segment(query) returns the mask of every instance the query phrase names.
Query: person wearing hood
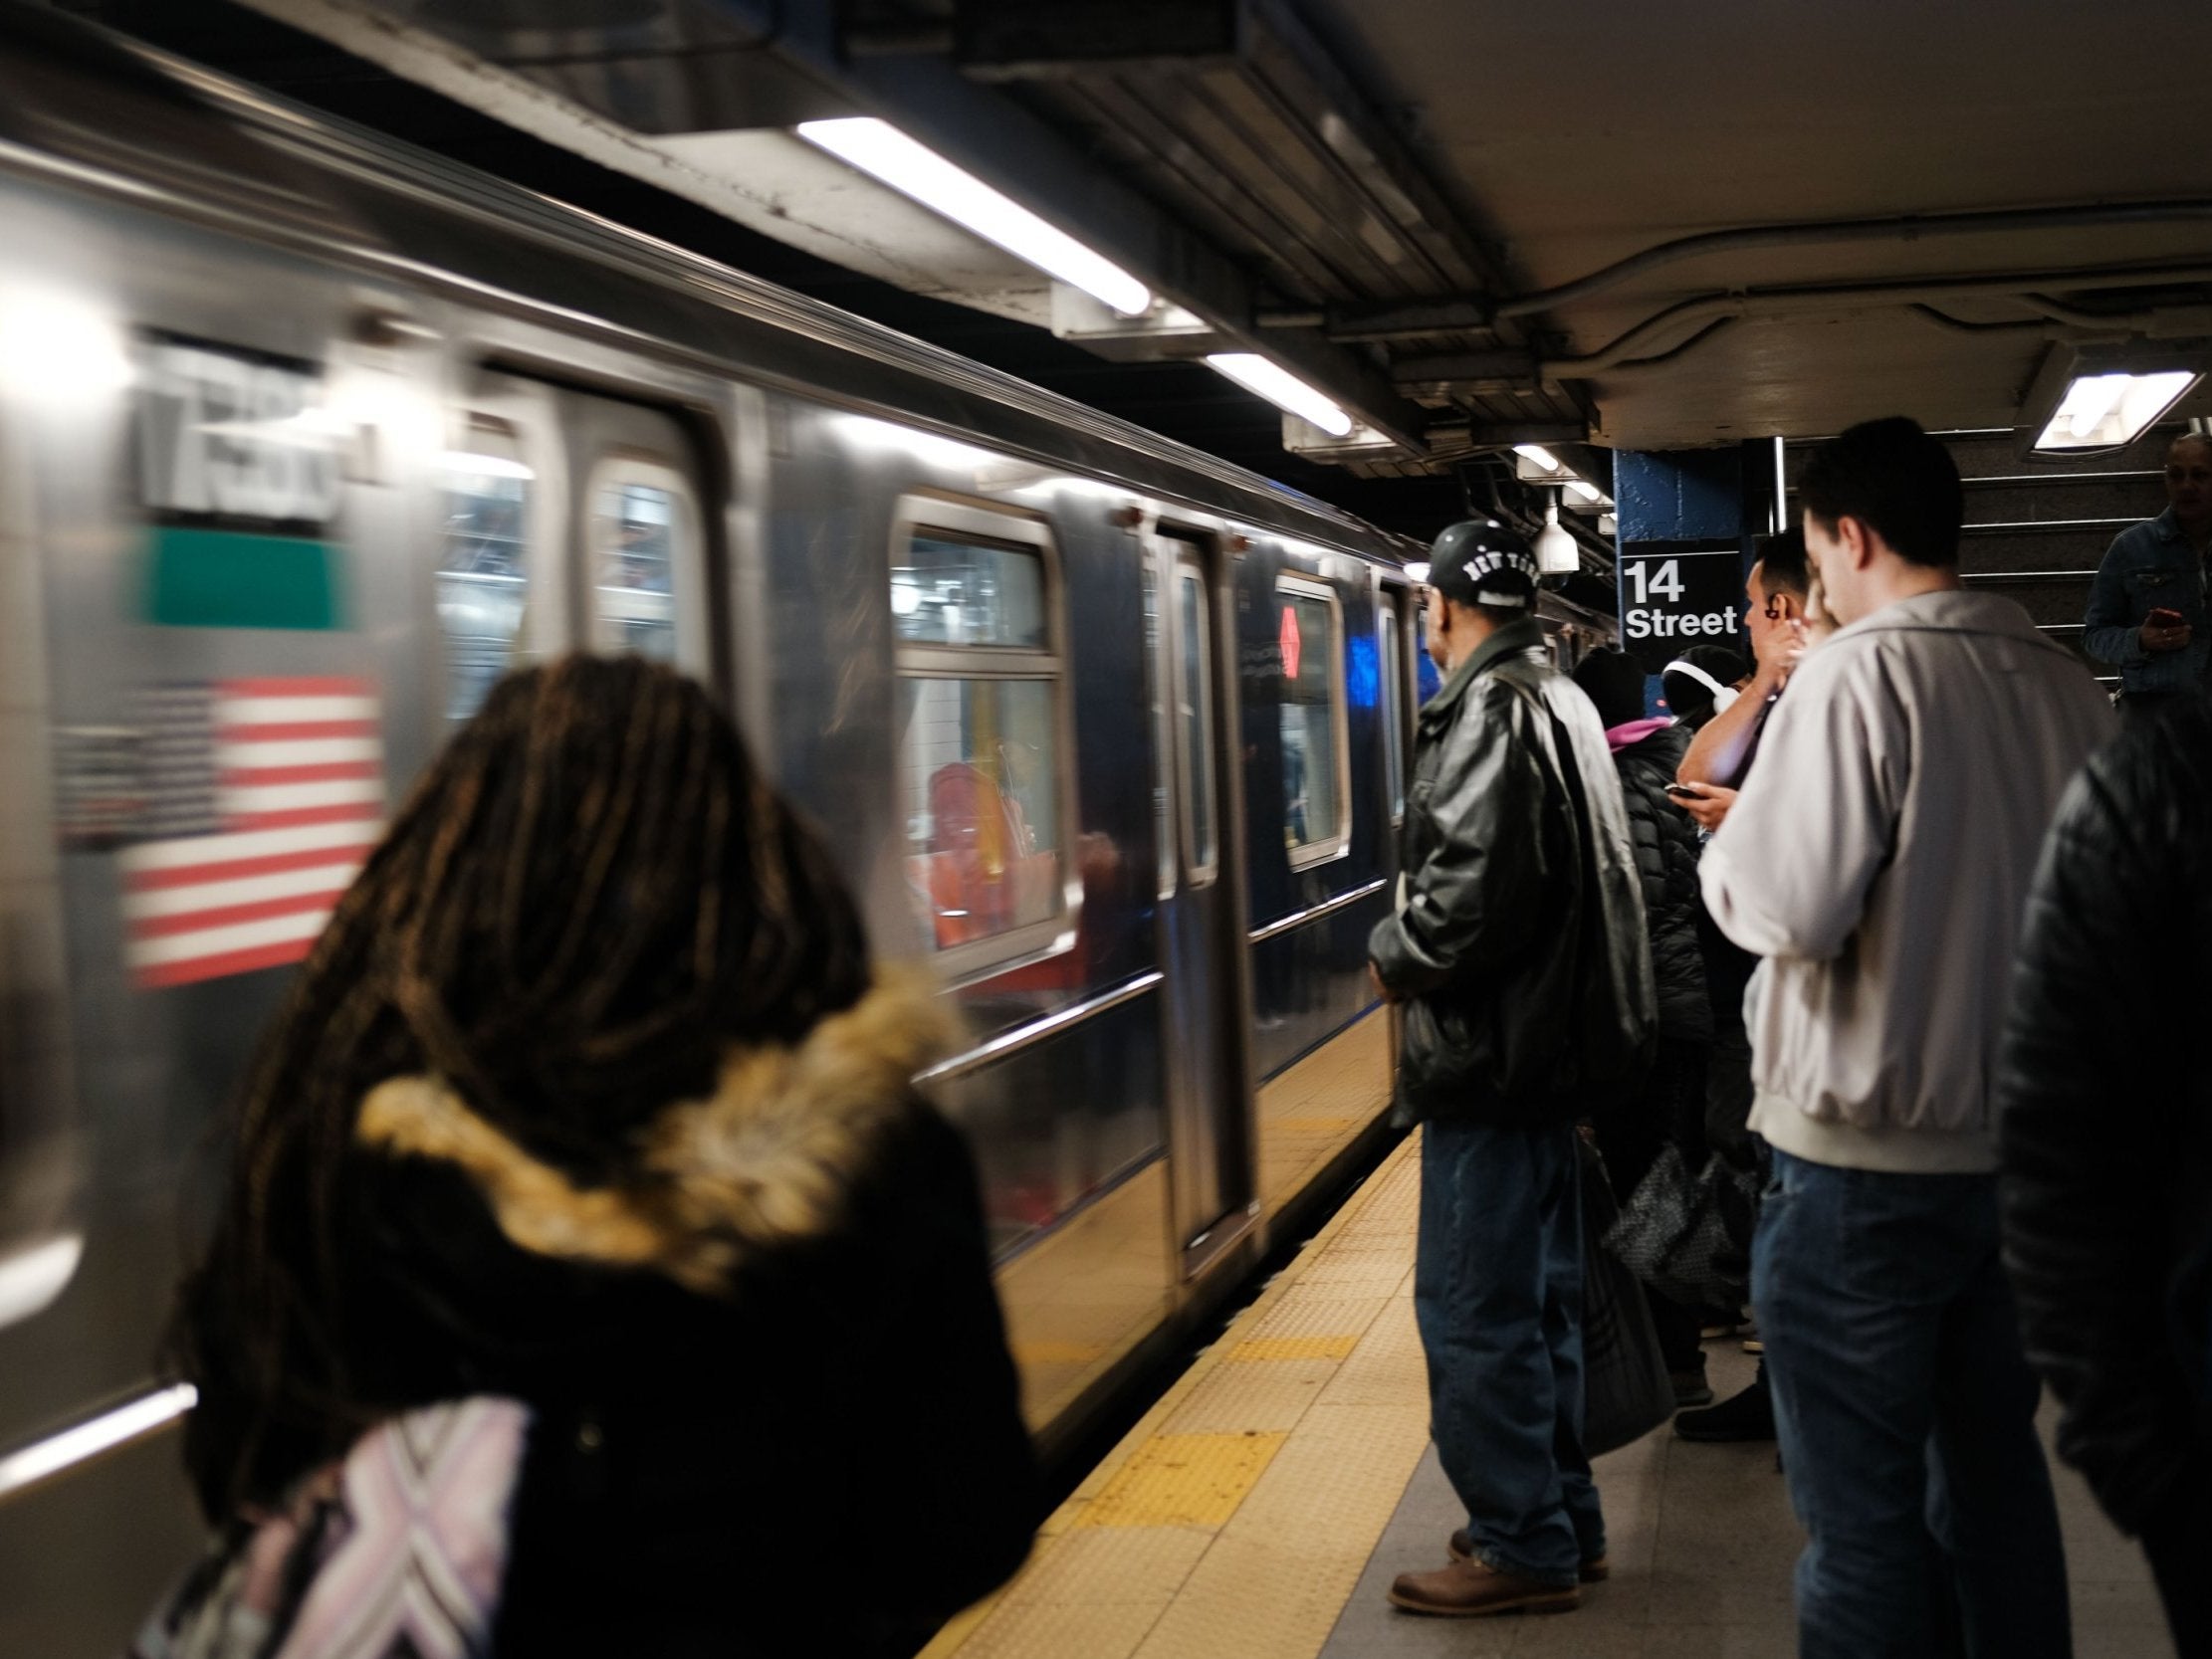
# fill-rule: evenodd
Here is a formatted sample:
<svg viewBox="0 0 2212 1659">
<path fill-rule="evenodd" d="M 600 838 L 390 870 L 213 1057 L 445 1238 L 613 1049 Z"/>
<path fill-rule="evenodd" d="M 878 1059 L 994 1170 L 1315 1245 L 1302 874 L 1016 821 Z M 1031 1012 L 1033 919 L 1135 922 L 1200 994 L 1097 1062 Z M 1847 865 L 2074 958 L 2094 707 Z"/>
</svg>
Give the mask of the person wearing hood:
<svg viewBox="0 0 2212 1659">
<path fill-rule="evenodd" d="M 230 1177 L 211 1243 L 181 1287 L 170 1368 L 199 1391 L 183 1440 L 187 1468 L 219 1543 L 137 1651 L 224 1654 L 191 1632 L 249 1613 L 272 1633 L 254 1652 L 850 1656 L 908 1653 L 943 1619 L 1008 1577 L 1025 1555 L 1042 1499 L 991 1276 L 977 1177 L 963 1139 L 911 1084 L 950 1038 L 933 989 L 873 966 L 852 898 L 817 837 L 757 772 L 735 727 L 698 683 L 644 660 L 575 658 L 510 675 L 431 765 L 337 909 L 275 1018 L 231 1126 Z"/>
<path fill-rule="evenodd" d="M 1622 788 L 1642 893 L 1658 1005 L 1658 1042 L 1653 1069 L 1640 1096 L 1594 1116 L 1593 1126 L 1619 1197 L 1625 1203 L 1671 1141 L 1693 1171 L 1704 1163 L 1702 1125 L 1707 1051 L 1713 1036 L 1713 1017 L 1697 931 L 1699 831 L 1666 792 L 1690 743 L 1690 728 L 1669 717 L 1646 717 L 1646 675 L 1637 661 L 1617 651 L 1598 651 L 1583 659 L 1573 678 L 1596 708 Z M 1647 1285 L 1646 1292 L 1679 1407 L 1710 1404 L 1697 1310 L 1682 1308 Z"/>
</svg>

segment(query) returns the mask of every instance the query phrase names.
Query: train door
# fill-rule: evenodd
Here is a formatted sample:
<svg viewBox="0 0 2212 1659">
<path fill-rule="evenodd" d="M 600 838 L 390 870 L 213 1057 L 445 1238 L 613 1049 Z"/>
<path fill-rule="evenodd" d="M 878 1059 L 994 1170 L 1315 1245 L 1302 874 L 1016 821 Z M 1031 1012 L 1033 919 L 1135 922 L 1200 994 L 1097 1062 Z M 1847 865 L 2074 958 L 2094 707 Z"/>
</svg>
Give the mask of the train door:
<svg viewBox="0 0 2212 1659">
<path fill-rule="evenodd" d="M 1174 1220 L 1187 1278 L 1197 1273 L 1251 1223 L 1252 1184 L 1245 1050 L 1244 954 L 1238 947 L 1237 882 L 1228 879 L 1236 842 L 1228 830 L 1228 659 L 1222 647 L 1217 572 L 1211 548 L 1196 541 L 1162 536 L 1151 546 L 1162 610 L 1155 640 L 1165 716 L 1166 821 L 1173 856 L 1163 859 L 1159 940 L 1167 984 L 1165 1015 Z"/>
<path fill-rule="evenodd" d="M 458 723 L 472 715 L 501 673 L 523 661 L 571 649 L 637 653 L 707 676 L 712 667 L 705 581 L 705 526 L 694 447 L 674 418 L 656 409 L 514 375 L 485 374 L 459 414 L 443 462 L 446 533 L 436 580 L 436 604 L 446 649 L 445 719 Z"/>
<path fill-rule="evenodd" d="M 1392 835 L 1387 867 L 1395 868 L 1399 858 L 1399 839 L 1404 823 L 1411 768 L 1415 676 L 1411 652 L 1421 650 L 1414 612 L 1414 591 L 1402 583 L 1387 581 L 1380 583 L 1380 699 L 1387 818 Z"/>
</svg>

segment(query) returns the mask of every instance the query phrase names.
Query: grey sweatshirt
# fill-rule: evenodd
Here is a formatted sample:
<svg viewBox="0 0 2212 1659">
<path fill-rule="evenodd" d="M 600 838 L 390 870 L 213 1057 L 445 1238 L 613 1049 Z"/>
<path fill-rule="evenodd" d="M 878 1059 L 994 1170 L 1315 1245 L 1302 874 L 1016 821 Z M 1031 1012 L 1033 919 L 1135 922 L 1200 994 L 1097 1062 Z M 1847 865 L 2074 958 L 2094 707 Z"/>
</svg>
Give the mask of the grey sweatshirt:
<svg viewBox="0 0 2212 1659">
<path fill-rule="evenodd" d="M 2085 669 L 2039 633 L 2013 601 L 1952 590 L 1899 601 L 1843 629 L 1805 659 L 1770 719 L 1757 763 L 1700 865 L 1703 897 L 1722 932 L 1765 959 L 1745 999 L 1758 1097 L 1751 1125 L 1778 1148 L 1819 1163 L 1907 1172 L 1990 1171 L 1998 1166 L 1989 1108 L 1991 1078 L 2022 912 L 2045 832 L 2072 774 L 2116 727 L 2110 707 Z"/>
</svg>

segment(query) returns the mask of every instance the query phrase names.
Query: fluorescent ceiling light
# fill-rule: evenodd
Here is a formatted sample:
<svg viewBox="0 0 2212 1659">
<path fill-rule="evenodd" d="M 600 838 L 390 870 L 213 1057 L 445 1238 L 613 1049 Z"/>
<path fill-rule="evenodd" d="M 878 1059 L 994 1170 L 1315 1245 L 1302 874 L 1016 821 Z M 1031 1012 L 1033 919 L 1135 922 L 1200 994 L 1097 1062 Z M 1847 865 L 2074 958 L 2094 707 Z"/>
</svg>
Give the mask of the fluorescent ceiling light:
<svg viewBox="0 0 2212 1659">
<path fill-rule="evenodd" d="M 1546 449 L 1532 444 L 1514 445 L 1514 451 L 1517 455 L 1548 472 L 1556 472 L 1561 470 L 1560 462 Z"/>
<path fill-rule="evenodd" d="M 1564 487 L 1567 492 L 1587 503 L 1595 504 L 1605 500 L 1603 493 L 1592 485 L 1578 478 L 1571 478 L 1565 481 Z"/>
<path fill-rule="evenodd" d="M 2201 376 L 2187 369 L 2147 373 L 2111 372 L 2076 376 L 2033 447 L 2038 451 L 2059 452 L 2115 449 L 2134 442 L 2190 390 Z"/>
<path fill-rule="evenodd" d="M 1408 562 L 1404 567 L 1405 574 L 1413 583 L 1426 584 L 1430 577 L 1432 566 L 1430 562 L 1422 561 Z"/>
<path fill-rule="evenodd" d="M 1323 394 L 1292 375 L 1267 358 L 1256 353 L 1215 353 L 1204 358 L 1208 364 L 1230 379 L 1334 437 L 1348 436 L 1354 424 L 1347 413 Z"/>
<path fill-rule="evenodd" d="M 1137 316 L 1150 309 L 1154 297 L 1143 283 L 994 188 L 950 162 L 881 119 L 866 116 L 801 122 L 797 135 L 1033 266 L 1089 294 L 1120 314 Z"/>
</svg>

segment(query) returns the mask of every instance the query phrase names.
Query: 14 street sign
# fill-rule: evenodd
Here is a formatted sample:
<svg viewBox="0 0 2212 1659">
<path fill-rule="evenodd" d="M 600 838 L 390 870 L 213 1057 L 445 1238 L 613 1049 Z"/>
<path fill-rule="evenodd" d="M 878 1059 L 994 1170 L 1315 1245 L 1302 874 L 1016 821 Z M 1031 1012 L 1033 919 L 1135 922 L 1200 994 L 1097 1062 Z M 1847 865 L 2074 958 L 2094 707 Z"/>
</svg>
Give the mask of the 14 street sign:
<svg viewBox="0 0 2212 1659">
<path fill-rule="evenodd" d="M 1740 552 L 1735 546 L 1711 547 L 1646 543 L 1632 551 L 1625 549 L 1620 560 L 1623 648 L 1651 674 L 1660 673 L 1666 662 L 1699 643 L 1722 643 L 1749 656 L 1742 623 L 1743 576 Z"/>
</svg>

